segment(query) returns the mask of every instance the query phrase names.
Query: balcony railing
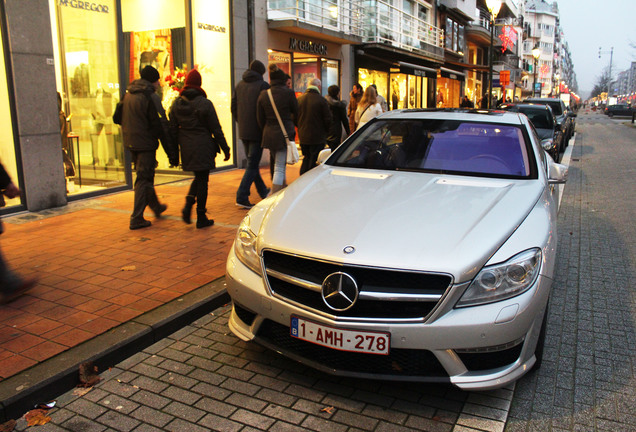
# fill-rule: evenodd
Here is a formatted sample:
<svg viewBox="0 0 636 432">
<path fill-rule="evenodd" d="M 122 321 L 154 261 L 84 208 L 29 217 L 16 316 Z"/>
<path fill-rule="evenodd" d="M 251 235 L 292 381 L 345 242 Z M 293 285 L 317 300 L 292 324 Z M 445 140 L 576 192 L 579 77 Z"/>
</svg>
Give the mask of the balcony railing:
<svg viewBox="0 0 636 432">
<path fill-rule="evenodd" d="M 363 36 L 362 19 L 362 12 L 359 1 L 355 0 L 268 0 L 267 4 L 268 10 L 268 20 L 277 21 L 293 20 L 318 27 L 359 37 Z"/>
<path fill-rule="evenodd" d="M 427 55 L 442 59 L 444 55 L 444 31 L 437 27 L 384 1 L 378 0 L 366 0 L 361 2 L 364 13 L 363 20 L 363 26 L 364 30 L 363 39 L 366 43 L 374 43 L 388 44 L 409 51 L 418 51 Z"/>
</svg>

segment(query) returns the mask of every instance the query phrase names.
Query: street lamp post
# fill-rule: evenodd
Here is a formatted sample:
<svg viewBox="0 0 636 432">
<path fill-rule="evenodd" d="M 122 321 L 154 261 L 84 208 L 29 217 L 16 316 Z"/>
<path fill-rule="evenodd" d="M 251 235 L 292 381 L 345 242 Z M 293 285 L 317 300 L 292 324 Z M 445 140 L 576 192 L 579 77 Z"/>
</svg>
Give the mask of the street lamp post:
<svg viewBox="0 0 636 432">
<path fill-rule="evenodd" d="M 491 109 L 492 97 L 493 66 L 494 44 L 494 35 L 495 19 L 500 10 L 502 4 L 502 0 L 486 0 L 487 7 L 491 15 L 491 34 L 489 54 L 489 90 L 487 103 L 487 107 Z"/>
<path fill-rule="evenodd" d="M 537 46 L 532 50 L 532 55 L 534 59 L 534 63 L 533 70 L 534 74 L 533 83 L 533 96 L 537 97 L 536 96 L 536 92 L 537 72 L 537 63 L 539 58 L 541 54 L 541 51 L 537 44 Z M 540 97 L 540 92 L 539 95 Z"/>
<path fill-rule="evenodd" d="M 607 87 L 607 94 L 606 107 L 609 106 L 610 88 L 611 87 L 612 75 L 611 75 L 613 56 L 613 47 L 611 47 L 610 54 L 609 76 Z M 605 51 L 601 51 L 601 47 L 599 47 L 599 58 L 601 58 L 601 54 L 606 54 L 607 52 Z"/>
</svg>

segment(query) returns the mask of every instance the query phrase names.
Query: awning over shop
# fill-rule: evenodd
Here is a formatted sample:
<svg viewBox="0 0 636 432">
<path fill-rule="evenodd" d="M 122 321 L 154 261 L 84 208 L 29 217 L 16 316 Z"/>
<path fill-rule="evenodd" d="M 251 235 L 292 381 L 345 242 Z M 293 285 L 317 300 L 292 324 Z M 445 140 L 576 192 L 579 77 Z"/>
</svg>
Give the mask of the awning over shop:
<svg viewBox="0 0 636 432">
<path fill-rule="evenodd" d="M 461 81 L 465 81 L 466 77 L 465 73 L 450 69 L 445 68 L 440 66 L 439 71 L 440 69 L 440 75 L 443 77 L 447 78 Z"/>
<path fill-rule="evenodd" d="M 429 78 L 437 78 L 437 70 L 435 69 L 411 63 L 401 61 L 397 61 L 401 73 L 409 74 L 410 75 L 421 76 Z"/>
</svg>

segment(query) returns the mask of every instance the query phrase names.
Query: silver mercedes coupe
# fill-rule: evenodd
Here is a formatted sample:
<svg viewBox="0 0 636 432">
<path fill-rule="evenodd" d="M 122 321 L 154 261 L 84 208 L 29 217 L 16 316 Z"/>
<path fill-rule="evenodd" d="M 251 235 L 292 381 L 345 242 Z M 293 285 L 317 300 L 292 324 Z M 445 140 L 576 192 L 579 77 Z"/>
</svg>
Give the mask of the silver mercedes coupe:
<svg viewBox="0 0 636 432">
<path fill-rule="evenodd" d="M 226 264 L 227 286 L 233 305 L 229 327 L 240 339 L 255 342 L 312 367 L 331 374 L 372 379 L 451 383 L 463 389 L 482 390 L 506 386 L 540 364 L 545 336 L 547 309 L 555 270 L 558 185 L 567 179 L 567 168 L 549 158 L 528 118 L 521 113 L 471 110 L 407 110 L 386 112 L 363 127 L 332 152 L 323 149 L 317 166 L 284 189 L 253 207 L 241 223 Z"/>
</svg>

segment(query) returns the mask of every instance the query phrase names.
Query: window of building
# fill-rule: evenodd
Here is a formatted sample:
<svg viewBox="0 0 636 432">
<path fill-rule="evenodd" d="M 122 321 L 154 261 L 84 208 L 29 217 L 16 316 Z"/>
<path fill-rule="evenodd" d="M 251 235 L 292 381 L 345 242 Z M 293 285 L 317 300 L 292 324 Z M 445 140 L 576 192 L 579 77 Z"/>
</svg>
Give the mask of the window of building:
<svg viewBox="0 0 636 432">
<path fill-rule="evenodd" d="M 53 37 L 59 43 L 54 45 L 56 74 L 60 105 L 61 146 L 65 154 L 65 166 L 60 168 L 64 170 L 69 194 L 84 192 L 125 185 L 124 151 L 119 129 L 112 121 L 112 115 L 119 98 L 119 80 L 117 40 L 117 12 L 115 0 L 103 0 L 97 9 L 76 8 L 74 2 L 50 2 Z"/>
<path fill-rule="evenodd" d="M 372 84 L 375 84 L 377 88 L 378 94 L 383 96 L 387 101 L 389 101 L 388 90 L 388 78 L 389 74 L 386 72 L 369 69 L 361 68 L 358 71 L 358 81 L 364 89 L 365 89 Z M 348 97 L 347 92 L 343 92 L 345 100 Z M 390 104 L 391 103 L 387 102 L 387 104 L 390 110 Z"/>
<path fill-rule="evenodd" d="M 0 161 L 11 178 L 13 182 L 17 185 L 19 180 L 19 174 L 17 168 L 14 137 L 11 119 L 11 112 L 7 81 L 4 51 L 4 42 L 0 36 L 0 54 L 1 58 L 0 69 L 0 114 L 1 118 L 5 119 L 5 126 L 0 131 Z M 12 199 L 5 198 L 6 206 L 15 206 L 21 204 L 20 197 Z M 0 25 L 4 24 L 3 20 Z"/>
<path fill-rule="evenodd" d="M 463 54 L 464 50 L 464 26 L 455 21 L 452 18 L 448 17 L 446 18 L 445 35 L 445 48 L 452 51 Z"/>
</svg>

